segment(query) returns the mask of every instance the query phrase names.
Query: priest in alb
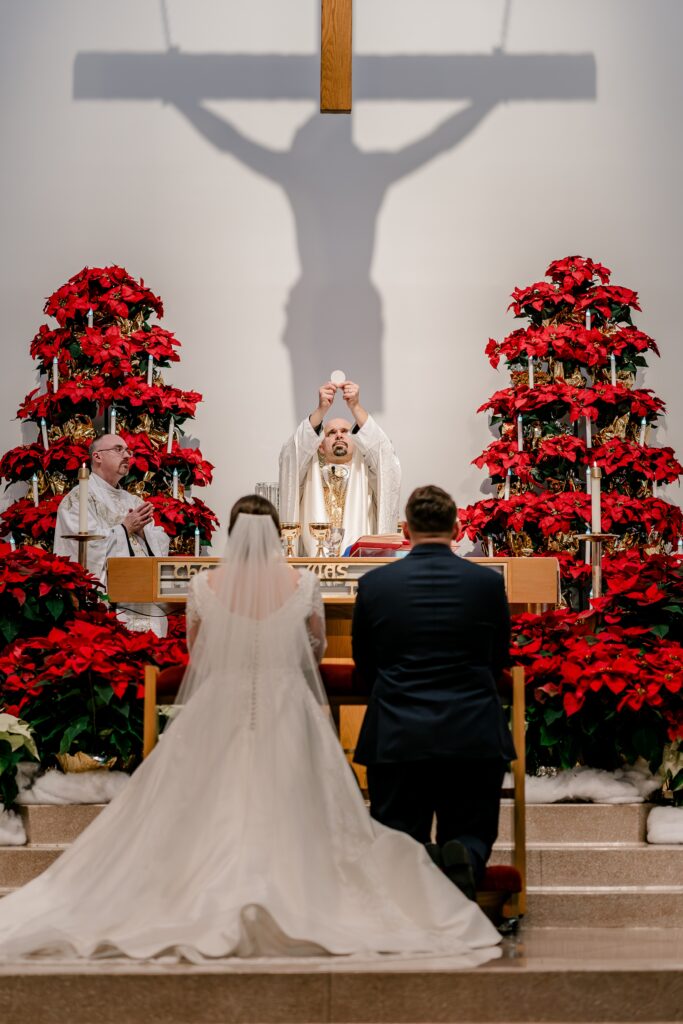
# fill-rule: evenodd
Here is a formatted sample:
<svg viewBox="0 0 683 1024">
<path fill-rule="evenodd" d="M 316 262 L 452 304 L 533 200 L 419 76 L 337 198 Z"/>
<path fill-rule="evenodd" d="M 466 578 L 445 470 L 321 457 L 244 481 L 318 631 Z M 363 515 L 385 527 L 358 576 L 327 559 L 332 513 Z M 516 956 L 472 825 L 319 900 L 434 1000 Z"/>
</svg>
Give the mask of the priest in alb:
<svg viewBox="0 0 683 1024">
<path fill-rule="evenodd" d="M 153 525 L 153 506 L 121 488 L 118 482 L 128 474 L 131 454 L 119 434 L 105 434 L 95 440 L 90 448 L 91 472 L 88 483 L 88 532 L 102 536 L 88 543 L 88 570 L 107 587 L 107 560 L 111 557 L 162 557 L 168 554 L 169 538 L 161 528 Z M 78 541 L 67 536 L 79 533 L 79 490 L 77 485 L 63 498 L 58 510 L 53 553 L 78 561 Z M 129 629 L 136 631 L 152 630 L 159 636 L 166 636 L 167 620 L 163 607 L 155 604 L 131 604 L 117 607 L 117 615 Z"/>
<path fill-rule="evenodd" d="M 313 522 L 327 522 L 344 530 L 342 546 L 345 550 L 361 536 L 371 534 L 395 534 L 399 517 L 401 471 L 399 462 L 389 438 L 373 418 L 361 405 L 359 385 L 347 380 L 340 383 L 327 382 L 320 387 L 317 408 L 305 419 L 282 447 L 280 455 L 280 518 L 282 522 L 297 522 L 301 524 L 301 545 L 305 555 L 314 556 L 317 546 L 308 525 Z M 354 421 L 332 418 L 323 423 L 338 390 L 341 394 Z"/>
</svg>

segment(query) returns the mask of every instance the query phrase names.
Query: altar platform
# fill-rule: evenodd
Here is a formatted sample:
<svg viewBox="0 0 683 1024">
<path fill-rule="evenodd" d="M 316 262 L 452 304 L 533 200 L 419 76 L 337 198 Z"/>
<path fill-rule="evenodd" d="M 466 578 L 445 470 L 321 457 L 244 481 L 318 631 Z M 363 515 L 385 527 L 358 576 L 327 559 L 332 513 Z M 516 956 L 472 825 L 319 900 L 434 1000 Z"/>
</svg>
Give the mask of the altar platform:
<svg viewBox="0 0 683 1024">
<path fill-rule="evenodd" d="M 504 940 L 501 958 L 477 968 L 453 971 L 445 958 L 391 958 L 362 962 L 332 958 L 279 961 L 235 961 L 219 966 L 153 963 L 136 964 L 123 960 L 94 963 L 30 963 L 0 967 L 0 1021 L 40 1024 L 224 1024 L 228 1022 L 372 1024 L 547 1022 L 671 1022 L 683 1020 L 683 846 L 651 847 L 644 840 L 648 804 L 580 804 L 527 805 L 528 907 L 518 937 Z M 6 892 L 23 884 L 53 861 L 100 811 L 99 805 L 42 806 L 23 808 L 29 843 L 24 847 L 0 847 L 0 886 Z M 494 859 L 499 863 L 511 855 L 512 805 L 504 803 Z"/>
</svg>

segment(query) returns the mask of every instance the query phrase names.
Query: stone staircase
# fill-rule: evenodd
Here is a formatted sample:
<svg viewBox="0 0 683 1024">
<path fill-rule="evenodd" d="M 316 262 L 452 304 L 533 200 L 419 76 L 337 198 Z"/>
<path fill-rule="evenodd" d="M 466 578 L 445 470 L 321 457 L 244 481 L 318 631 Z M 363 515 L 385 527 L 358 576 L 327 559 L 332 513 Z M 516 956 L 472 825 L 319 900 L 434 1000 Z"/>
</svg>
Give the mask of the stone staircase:
<svg viewBox="0 0 683 1024">
<path fill-rule="evenodd" d="M 683 846 L 649 846 L 645 841 L 645 826 L 649 806 L 642 804 L 614 805 L 574 804 L 528 805 L 527 810 L 527 877 L 528 893 L 527 920 L 536 927 L 649 927 L 680 926 L 683 921 Z M 7 893 L 39 874 L 71 843 L 102 809 L 99 805 L 34 806 L 21 809 L 29 843 L 23 847 L 0 847 L 0 893 Z M 505 801 L 501 812 L 500 835 L 492 860 L 498 863 L 511 862 L 512 804 Z"/>
<path fill-rule="evenodd" d="M 529 805 L 528 810 L 528 911 L 519 935 L 505 941 L 502 957 L 478 968 L 454 971 L 447 960 L 422 958 L 354 963 L 342 958 L 274 962 L 242 961 L 227 966 L 111 961 L 32 962 L 0 965 L 0 1020 L 53 1024 L 228 1024 L 234 1022 L 261 1024 L 497 1024 L 555 1024 L 609 1022 L 664 1024 L 683 1020 L 683 846 L 650 847 L 644 841 L 648 808 L 643 805 L 585 805 Z M 95 806 L 31 806 L 22 811 L 29 841 L 26 847 L 0 847 L 0 885 L 5 893 L 26 883 L 57 857 L 102 810 Z M 503 805 L 499 840 L 493 859 L 500 864 L 511 858 L 512 806 Z"/>
</svg>

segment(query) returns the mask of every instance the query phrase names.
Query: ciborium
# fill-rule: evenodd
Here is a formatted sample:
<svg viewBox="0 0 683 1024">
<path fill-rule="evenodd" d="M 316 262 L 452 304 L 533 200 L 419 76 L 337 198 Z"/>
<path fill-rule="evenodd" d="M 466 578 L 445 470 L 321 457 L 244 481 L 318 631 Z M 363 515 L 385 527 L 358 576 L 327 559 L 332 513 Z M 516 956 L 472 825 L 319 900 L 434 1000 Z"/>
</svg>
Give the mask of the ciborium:
<svg viewBox="0 0 683 1024">
<path fill-rule="evenodd" d="M 280 524 L 280 534 L 282 539 L 286 544 L 286 549 L 285 554 L 287 558 L 294 557 L 295 552 L 294 547 L 295 542 L 301 533 L 301 523 L 289 523 L 285 522 Z"/>
<path fill-rule="evenodd" d="M 345 530 L 341 527 L 331 526 L 323 544 L 324 553 L 328 557 L 339 557 Z"/>
<path fill-rule="evenodd" d="M 311 522 L 309 525 L 309 530 L 314 539 L 316 540 L 317 546 L 315 557 L 321 558 L 325 557 L 323 544 L 329 537 L 331 526 L 330 522 Z"/>
</svg>

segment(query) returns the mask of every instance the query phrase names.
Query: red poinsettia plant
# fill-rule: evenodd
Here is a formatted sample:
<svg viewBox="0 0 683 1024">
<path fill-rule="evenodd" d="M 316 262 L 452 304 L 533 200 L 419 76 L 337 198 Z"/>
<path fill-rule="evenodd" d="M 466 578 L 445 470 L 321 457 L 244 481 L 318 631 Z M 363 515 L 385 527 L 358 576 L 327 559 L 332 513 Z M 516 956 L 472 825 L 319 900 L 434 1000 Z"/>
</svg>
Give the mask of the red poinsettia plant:
<svg viewBox="0 0 683 1024">
<path fill-rule="evenodd" d="M 8 543 L 0 542 L 0 635 L 6 644 L 18 637 L 29 637 L 47 632 L 52 626 L 61 625 L 79 611 L 88 612 L 103 611 L 101 583 L 78 564 L 33 546 L 26 545 L 13 550 Z"/>
<path fill-rule="evenodd" d="M 24 543 L 31 544 L 51 550 L 56 523 L 57 510 L 63 498 L 61 494 L 43 497 L 36 507 L 30 498 L 23 498 L 16 501 L 0 514 L 0 536 L 5 537 L 12 536 L 17 544 Z"/>
<path fill-rule="evenodd" d="M 198 498 L 193 497 L 191 501 L 186 502 L 161 493 L 148 498 L 154 509 L 154 524 L 161 526 L 172 539 L 172 548 L 178 552 L 191 552 L 193 549 L 196 527 L 199 531 L 199 537 L 202 545 L 209 543 L 214 531 L 219 525 L 219 519 L 208 506 Z"/>
<path fill-rule="evenodd" d="M 109 266 L 102 268 L 85 268 L 73 277 L 46 300 L 44 312 L 54 317 L 61 326 L 74 321 L 87 322 L 88 313 L 92 311 L 94 319 L 115 318 L 130 320 L 141 314 L 147 317 L 153 312 L 163 317 L 163 306 L 160 298 L 145 286 L 143 281 L 132 278 L 122 267 Z"/>
<path fill-rule="evenodd" d="M 153 633 L 130 633 L 111 612 L 85 612 L 78 611 L 66 628 L 53 628 L 45 636 L 15 640 L 0 654 L 0 703 L 9 714 L 20 716 L 31 726 L 44 763 L 54 754 L 83 752 L 107 759 L 115 758 L 119 766 L 129 770 L 139 760 L 141 752 L 143 679 L 145 664 L 186 664 L 187 652 L 183 641 L 176 638 L 161 642 Z"/>
</svg>

